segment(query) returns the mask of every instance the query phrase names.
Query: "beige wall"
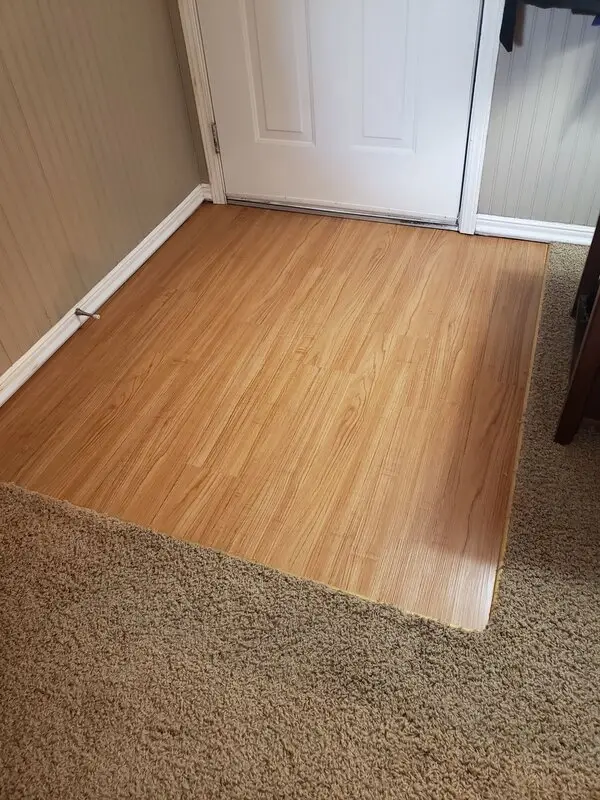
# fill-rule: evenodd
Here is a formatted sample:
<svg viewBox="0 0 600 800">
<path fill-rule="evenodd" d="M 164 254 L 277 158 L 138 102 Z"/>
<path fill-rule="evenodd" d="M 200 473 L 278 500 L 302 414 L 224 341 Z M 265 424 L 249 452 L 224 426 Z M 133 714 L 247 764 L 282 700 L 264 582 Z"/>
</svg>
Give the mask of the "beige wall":
<svg viewBox="0 0 600 800">
<path fill-rule="evenodd" d="M 167 0 L 22 0 L 0 4 L 0 372 L 17 359 L 153 228 L 202 180 L 190 127 Z"/>
<path fill-rule="evenodd" d="M 203 182 L 209 183 L 208 173 L 199 123 L 196 110 L 192 79 L 187 58 L 184 36 L 179 13 L 177 0 L 168 0 L 168 3 L 179 66 L 188 116 L 192 133 L 198 163 L 199 173 Z"/>
<path fill-rule="evenodd" d="M 510 55 L 501 48 L 497 68 L 479 207 L 480 213 L 553 222 L 595 225 L 600 211 L 600 149 L 597 144 L 600 127 L 600 28 L 591 26 L 592 17 L 573 15 L 567 10 L 547 10 L 526 6 L 521 42 Z"/>
</svg>

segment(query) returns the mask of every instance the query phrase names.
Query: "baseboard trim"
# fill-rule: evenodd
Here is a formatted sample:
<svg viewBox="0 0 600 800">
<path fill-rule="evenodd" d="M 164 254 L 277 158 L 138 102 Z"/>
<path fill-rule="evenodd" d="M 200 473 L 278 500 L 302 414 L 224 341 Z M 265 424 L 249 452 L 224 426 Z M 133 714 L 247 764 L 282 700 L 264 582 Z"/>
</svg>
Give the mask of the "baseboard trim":
<svg viewBox="0 0 600 800">
<path fill-rule="evenodd" d="M 202 183 L 199 188 L 202 190 L 204 200 L 211 202 L 213 201 L 211 186 L 209 183 Z"/>
<path fill-rule="evenodd" d="M 478 214 L 476 220 L 475 233 L 478 234 L 550 243 L 559 242 L 581 245 L 590 245 L 594 231 L 594 227 L 504 217 Z"/>
<path fill-rule="evenodd" d="M 206 184 L 200 184 L 100 281 L 43 336 L 0 377 L 0 407 L 86 322 L 86 318 L 75 316 L 75 308 L 80 308 L 91 313 L 95 313 L 159 248 L 207 198 L 206 189 L 210 192 L 210 187 Z"/>
</svg>

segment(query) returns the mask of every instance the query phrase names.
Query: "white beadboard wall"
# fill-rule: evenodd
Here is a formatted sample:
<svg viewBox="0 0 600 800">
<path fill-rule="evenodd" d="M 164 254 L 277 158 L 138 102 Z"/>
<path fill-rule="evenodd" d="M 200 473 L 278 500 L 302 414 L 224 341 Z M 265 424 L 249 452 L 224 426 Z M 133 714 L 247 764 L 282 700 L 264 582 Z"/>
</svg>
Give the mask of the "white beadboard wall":
<svg viewBox="0 0 600 800">
<path fill-rule="evenodd" d="M 575 15 L 563 10 L 547 10 L 526 6 L 522 40 L 509 55 L 500 47 L 478 213 L 514 218 L 595 226 L 600 209 L 600 27 L 591 27 L 592 17 Z"/>
</svg>

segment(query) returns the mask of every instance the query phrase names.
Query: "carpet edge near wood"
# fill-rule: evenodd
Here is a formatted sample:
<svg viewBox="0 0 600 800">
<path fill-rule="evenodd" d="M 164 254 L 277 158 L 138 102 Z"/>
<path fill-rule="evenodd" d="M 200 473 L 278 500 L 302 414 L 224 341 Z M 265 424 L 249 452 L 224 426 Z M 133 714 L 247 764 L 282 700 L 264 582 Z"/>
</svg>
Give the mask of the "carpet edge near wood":
<svg viewBox="0 0 600 800">
<path fill-rule="evenodd" d="M 0 736 L 0 797 L 22 798 L 266 798 L 585 798 L 600 797 L 599 759 L 600 591 L 598 560 L 600 436 L 584 431 L 568 449 L 552 444 L 552 434 L 565 387 L 572 333 L 568 310 L 585 254 L 583 248 L 556 246 L 551 252 L 502 579 L 488 629 L 479 633 L 453 629 L 311 583 L 8 486 L 0 486 Z"/>
</svg>

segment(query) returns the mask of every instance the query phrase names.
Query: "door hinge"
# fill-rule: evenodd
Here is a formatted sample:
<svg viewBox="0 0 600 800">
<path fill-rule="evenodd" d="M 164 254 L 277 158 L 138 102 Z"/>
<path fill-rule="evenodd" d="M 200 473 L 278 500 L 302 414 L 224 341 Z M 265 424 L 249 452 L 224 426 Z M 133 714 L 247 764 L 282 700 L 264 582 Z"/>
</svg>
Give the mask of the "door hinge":
<svg viewBox="0 0 600 800">
<path fill-rule="evenodd" d="M 216 154 L 221 154 L 219 139 L 217 126 L 216 122 L 212 122 L 211 127 L 214 147 Z"/>
</svg>

